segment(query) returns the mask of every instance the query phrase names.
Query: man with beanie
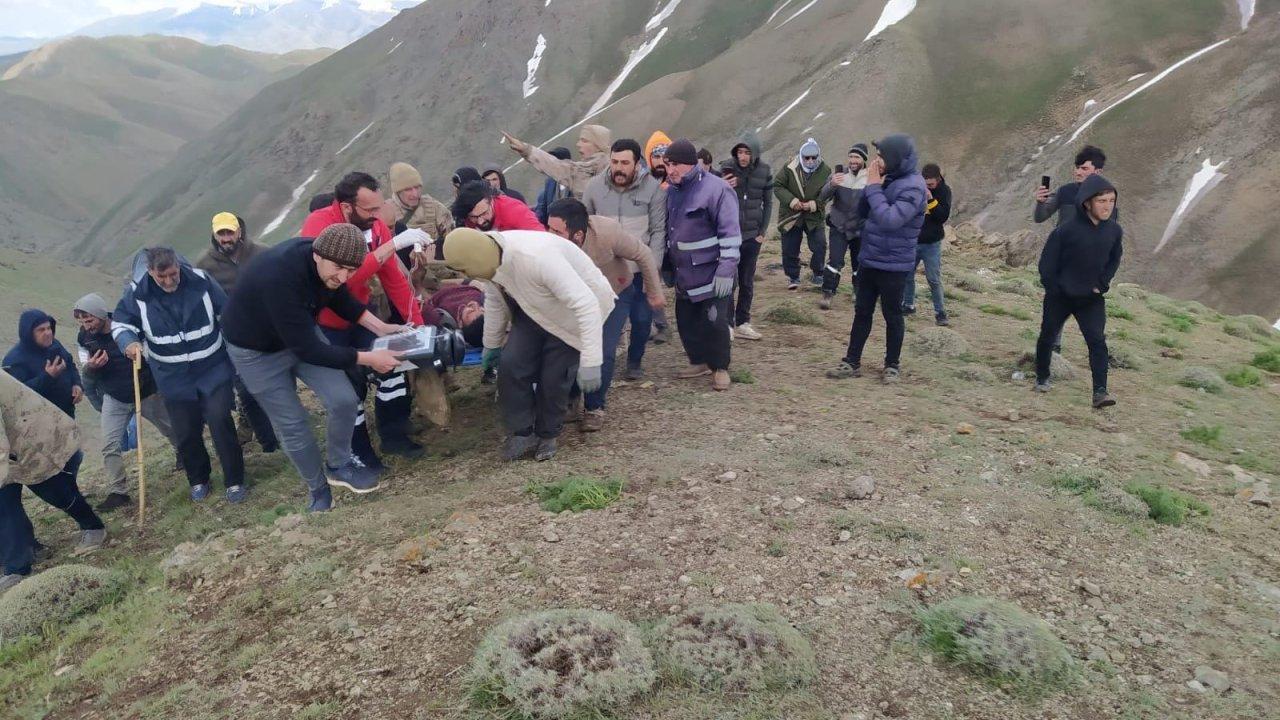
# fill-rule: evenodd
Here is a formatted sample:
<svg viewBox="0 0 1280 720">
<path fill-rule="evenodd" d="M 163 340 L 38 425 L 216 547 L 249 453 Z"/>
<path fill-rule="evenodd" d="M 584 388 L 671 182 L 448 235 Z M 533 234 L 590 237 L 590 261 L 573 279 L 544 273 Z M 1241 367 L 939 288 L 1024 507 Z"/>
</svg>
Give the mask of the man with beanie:
<svg viewBox="0 0 1280 720">
<path fill-rule="evenodd" d="M 581 159 L 577 161 L 557 159 L 542 149 L 524 142 L 504 132 L 504 137 L 513 151 L 520 155 L 541 173 L 568 187 L 575 198 L 581 198 L 589 181 L 606 170 L 609 164 L 609 150 L 612 144 L 612 136 L 609 129 L 599 125 L 583 125 L 576 146 Z"/>
<path fill-rule="evenodd" d="M 517 191 L 508 187 L 504 172 L 499 164 L 495 163 L 488 163 L 483 167 L 482 174 L 482 179 L 489 183 L 492 188 L 499 193 L 527 205 L 527 201 L 523 195 Z"/>
<path fill-rule="evenodd" d="M 231 358 L 246 386 L 269 415 L 284 449 L 310 491 L 309 511 L 326 511 L 332 506 L 331 484 L 360 494 L 378 489 L 377 472 L 363 465 L 352 453 L 352 429 L 356 421 L 359 400 L 347 374 L 359 365 L 386 374 L 400 366 L 400 356 L 387 350 L 361 350 L 325 341 L 316 317 L 324 309 L 378 337 L 404 329 L 381 321 L 352 294 L 349 279 L 363 267 L 368 250 L 364 235 L 352 224 L 340 223 L 327 226 L 316 239 L 294 238 L 268 249 L 242 276 L 222 318 Z M 311 427 L 311 412 L 301 404 L 295 382 L 299 378 L 313 391 L 323 405 L 327 421 L 327 455 L 323 459 Z"/>
<path fill-rule="evenodd" d="M 760 142 L 755 133 L 748 130 L 730 152 L 730 158 L 721 165 L 721 176 L 734 190 L 739 203 L 741 228 L 743 239 L 738 267 L 736 303 L 731 303 L 736 337 L 748 340 L 760 340 L 763 336 L 750 325 L 757 261 L 773 206 L 773 178 L 770 166 L 762 161 Z"/>
<path fill-rule="evenodd" d="M 850 257 L 851 279 L 856 279 L 858 271 L 857 257 L 861 246 L 861 229 L 864 218 L 858 214 L 858 208 L 866 182 L 865 168 L 868 160 L 868 149 L 864 143 L 855 143 L 848 153 L 848 165 L 843 168 L 838 166 L 821 191 L 819 200 L 830 203 L 827 222 L 830 232 L 829 250 L 827 263 L 824 269 L 823 296 L 818 305 L 823 310 L 829 309 L 839 287 L 846 254 Z"/>
<path fill-rule="evenodd" d="M 485 231 L 528 230 L 545 232 L 545 227 L 538 220 L 530 208 L 522 202 L 501 193 L 482 179 L 466 183 L 460 188 L 453 204 L 453 212 L 458 225 Z"/>
<path fill-rule="evenodd" d="M 801 242 L 805 237 L 811 253 L 810 263 L 811 281 L 815 286 L 823 285 L 823 272 L 827 249 L 824 225 L 826 204 L 819 196 L 832 172 L 822 158 L 819 145 L 812 137 L 803 143 L 797 156 L 777 174 L 774 180 L 774 191 L 779 203 L 778 229 L 781 235 L 783 268 L 789 280 L 788 290 L 798 289 L 800 281 L 800 262 Z"/>
<path fill-rule="evenodd" d="M 211 247 L 203 252 L 196 262 L 196 267 L 203 270 L 216 280 L 228 296 L 233 292 L 240 272 L 263 249 L 248 237 L 243 219 L 230 212 L 221 212 L 212 217 Z M 268 419 L 237 377 L 234 382 L 240 418 L 238 436 L 243 444 L 256 436 L 264 452 L 268 453 L 275 452 L 278 445 Z"/>
<path fill-rule="evenodd" d="M 639 145 L 634 139 L 620 139 L 611 146 L 609 170 L 593 179 L 588 185 L 582 201 L 587 213 L 610 218 L 620 224 L 625 232 L 638 240 L 649 250 L 655 271 L 660 267 L 665 253 L 666 213 L 665 191 L 659 182 L 645 170 Z M 630 319 L 631 334 L 627 350 L 626 378 L 636 380 L 643 376 L 642 362 L 653 323 L 655 307 L 660 311 L 666 304 L 654 305 L 643 300 L 647 294 L 661 293 L 661 285 L 649 285 L 657 275 L 647 279 L 637 264 L 624 261 L 633 274 L 630 283 L 614 287 L 620 297 L 614 313 L 620 313 L 619 307 L 627 307 L 629 315 L 621 320 L 618 330 Z M 612 365 L 608 359 L 606 374 L 612 374 Z"/>
<path fill-rule="evenodd" d="M 406 229 L 419 229 L 438 242 L 454 227 L 453 217 L 448 207 L 430 195 L 423 192 L 423 180 L 417 169 L 404 161 L 391 164 L 389 175 L 392 197 L 388 204 L 390 220 L 387 224 L 398 234 Z M 407 268 L 413 266 L 409 254 L 412 248 L 397 252 Z"/>
<path fill-rule="evenodd" d="M 419 304 L 404 270 L 396 257 L 396 242 L 381 216 L 383 200 L 377 180 L 362 171 L 346 174 L 335 186 L 334 204 L 310 214 L 299 233 L 301 237 L 315 238 L 330 225 L 349 223 L 362 232 L 369 252 L 363 255 L 360 267 L 347 281 L 349 292 L 356 301 L 367 306 L 372 294 L 370 281 L 376 276 L 394 312 L 408 325 L 422 324 Z M 378 376 L 374 406 L 382 452 L 410 458 L 420 457 L 425 450 L 410 437 L 411 409 L 410 387 L 404 373 L 398 371 Z M 366 348 L 373 340 L 366 328 L 351 323 L 328 308 L 320 310 L 319 323 L 328 342 L 351 348 Z M 382 468 L 382 463 L 372 445 L 363 407 L 369 384 L 364 371 L 352 368 L 352 384 L 362 402 L 353 431 L 353 447 L 363 463 L 372 468 Z"/>
<path fill-rule="evenodd" d="M 545 181 L 542 189 L 537 197 L 534 206 L 534 212 L 540 223 L 545 226 L 547 221 L 547 211 L 551 204 L 557 200 L 571 196 L 569 189 L 555 179 L 548 177 Z M 558 146 L 549 151 L 552 156 L 561 160 L 568 160 L 572 157 L 569 149 L 562 146 Z"/>
<path fill-rule="evenodd" d="M 1087 344 L 1093 384 L 1093 408 L 1109 407 L 1117 403 L 1107 390 L 1109 356 L 1105 336 L 1106 314 L 1105 296 L 1118 269 L 1123 253 L 1123 230 L 1114 218 L 1117 190 L 1101 174 L 1088 175 L 1081 183 L 1073 217 L 1056 228 L 1049 236 L 1039 262 L 1039 274 L 1045 291 L 1042 324 L 1036 350 L 1036 391 L 1048 393 L 1053 345 L 1068 317 L 1075 317 Z"/>
<path fill-rule="evenodd" d="M 158 388 L 164 400 L 194 503 L 204 500 L 211 491 L 209 455 L 204 444 L 204 429 L 207 424 L 221 465 L 228 503 L 241 503 L 247 496 L 243 452 L 232 416 L 234 408 L 234 369 L 225 351 L 220 317 L 228 298 L 216 281 L 203 271 L 185 264 L 170 247 L 153 247 L 144 249 L 146 272 L 130 283 L 113 314 L 112 335 L 119 347 L 131 361 L 145 353 Z"/>
<path fill-rule="evenodd" d="M 868 167 L 867 180 L 857 213 L 866 218 L 862 231 L 862 245 L 858 256 L 859 270 L 855 299 L 855 313 L 848 347 L 842 362 L 826 374 L 833 379 L 860 377 L 862 353 L 870 333 L 877 299 L 886 323 L 886 351 L 882 379 L 886 384 L 899 382 L 901 348 L 905 331 L 902 309 L 902 295 L 908 274 L 915 268 L 916 246 L 924 220 L 927 193 L 924 180 L 917 168 L 918 160 L 913 139 L 906 134 L 891 134 L 875 144 L 880 155 Z"/>
<path fill-rule="evenodd" d="M 603 357 L 602 327 L 614 304 L 614 294 L 608 281 L 587 255 L 575 245 L 548 232 L 529 231 L 485 232 L 470 228 L 458 228 L 445 237 L 444 252 L 448 266 L 482 282 L 485 288 L 484 343 L 486 356 L 501 355 L 497 380 L 500 411 L 508 436 L 501 454 L 506 461 L 520 460 L 532 452 L 540 462 L 554 458 L 574 380 L 585 394 L 601 388 Z"/>
<path fill-rule="evenodd" d="M 550 210 L 549 229 L 553 234 L 568 240 L 583 250 L 607 279 L 617 297 L 613 309 L 604 319 L 602 385 L 597 391 L 585 394 L 581 431 L 594 432 L 603 429 L 604 410 L 614 371 L 616 351 L 623 330 L 629 318 L 635 318 L 632 304 L 643 303 L 652 308 L 665 307 L 665 302 L 656 262 L 649 247 L 627 231 L 622 223 L 609 217 L 589 214 L 587 207 L 577 199 L 567 198 L 555 203 Z M 643 319 L 640 325 L 647 328 L 652 316 Z M 645 346 L 633 338 L 632 345 Z M 636 289 L 637 282 L 648 291 Z"/>
<path fill-rule="evenodd" d="M 103 443 L 102 453 L 108 491 L 106 498 L 95 508 L 101 512 L 108 512 L 131 504 L 121 446 L 130 420 L 134 415 L 134 390 L 132 362 L 125 356 L 113 339 L 111 314 L 104 299 L 94 292 L 79 299 L 74 306 L 73 315 L 80 328 L 76 340 L 84 377 L 91 378 L 102 394 L 100 421 Z M 144 361 L 139 376 L 142 418 L 151 422 L 177 449 L 164 399 L 157 391 L 148 363 Z"/>
<path fill-rule="evenodd" d="M 923 166 L 922 173 L 926 186 L 927 200 L 924 224 L 917 245 L 917 264 L 923 262 L 927 281 L 929 285 L 937 325 L 947 327 L 950 323 L 945 310 L 941 271 L 942 240 L 945 236 L 945 224 L 950 218 L 952 194 L 937 164 L 930 163 Z M 908 276 L 904 292 L 903 311 L 907 316 L 915 313 L 915 266 Z"/>
<path fill-rule="evenodd" d="M 677 328 L 691 365 L 677 376 L 686 379 L 712 375 L 712 388 L 721 392 L 730 388 L 730 303 L 737 275 L 742 240 L 737 199 L 733 189 L 723 180 L 697 167 L 696 149 L 689 140 L 682 138 L 669 147 L 666 156 L 670 186 L 667 196 L 667 255 L 664 267 L 674 275 Z"/>
</svg>

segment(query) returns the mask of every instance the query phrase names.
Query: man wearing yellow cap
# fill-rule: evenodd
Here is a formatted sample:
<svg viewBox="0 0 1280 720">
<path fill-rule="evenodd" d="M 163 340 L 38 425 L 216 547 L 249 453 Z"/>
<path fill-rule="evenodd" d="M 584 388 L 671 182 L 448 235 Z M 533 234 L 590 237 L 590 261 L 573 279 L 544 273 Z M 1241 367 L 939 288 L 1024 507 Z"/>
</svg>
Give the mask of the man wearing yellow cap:
<svg viewBox="0 0 1280 720">
<path fill-rule="evenodd" d="M 244 221 L 233 213 L 223 211 L 212 217 L 211 247 L 203 252 L 195 265 L 213 277 L 228 295 L 232 294 L 241 271 L 263 249 L 248 238 Z M 256 436 L 265 453 L 278 450 L 278 442 L 267 415 L 258 404 L 237 375 L 235 379 L 235 388 L 239 406 L 238 435 L 242 444 Z"/>
<path fill-rule="evenodd" d="M 602 387 L 603 323 L 614 307 L 615 294 L 606 278 L 587 254 L 574 243 L 547 232 L 522 230 L 484 232 L 469 228 L 451 230 L 443 246 L 446 265 L 482 282 L 485 292 L 483 343 L 487 360 L 501 353 L 497 382 L 501 415 L 509 435 L 503 450 L 504 460 L 515 461 L 533 452 L 539 461 L 554 457 L 574 380 L 585 394 L 595 392 Z"/>
</svg>

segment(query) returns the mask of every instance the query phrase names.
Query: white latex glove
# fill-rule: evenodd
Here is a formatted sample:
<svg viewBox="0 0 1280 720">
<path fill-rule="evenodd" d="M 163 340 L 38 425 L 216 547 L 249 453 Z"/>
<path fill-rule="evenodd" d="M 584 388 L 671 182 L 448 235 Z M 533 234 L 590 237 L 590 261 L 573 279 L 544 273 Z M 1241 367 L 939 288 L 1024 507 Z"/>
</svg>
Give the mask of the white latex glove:
<svg viewBox="0 0 1280 720">
<path fill-rule="evenodd" d="M 417 245 L 425 246 L 434 242 L 434 241 L 424 230 L 411 228 L 397 235 L 393 238 L 393 242 L 396 249 L 398 251 L 413 247 Z"/>
<path fill-rule="evenodd" d="M 731 277 L 722 277 L 716 276 L 713 282 L 713 293 L 715 297 L 720 298 L 727 297 L 731 295 L 734 287 L 735 279 Z"/>
</svg>

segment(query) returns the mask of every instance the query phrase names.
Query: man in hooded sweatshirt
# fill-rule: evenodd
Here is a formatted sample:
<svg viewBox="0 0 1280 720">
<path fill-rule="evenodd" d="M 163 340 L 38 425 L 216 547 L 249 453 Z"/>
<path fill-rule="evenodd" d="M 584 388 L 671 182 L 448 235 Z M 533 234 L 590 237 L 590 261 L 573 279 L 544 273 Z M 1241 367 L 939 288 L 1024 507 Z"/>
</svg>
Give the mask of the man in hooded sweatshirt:
<svg viewBox="0 0 1280 720">
<path fill-rule="evenodd" d="M 861 245 L 861 228 L 865 219 L 857 213 L 866 181 L 865 170 L 868 158 L 868 149 L 864 143 L 855 143 L 848 153 L 848 164 L 842 168 L 838 166 L 820 193 L 820 199 L 830 203 L 827 219 L 830 235 L 828 260 L 824 269 L 823 296 L 819 303 L 821 309 L 828 310 L 839 287 L 846 254 L 850 255 L 851 267 L 851 278 L 856 279 L 858 272 L 857 258 Z"/>
<path fill-rule="evenodd" d="M 472 228 L 457 228 L 445 238 L 444 252 L 447 265 L 484 284 L 484 344 L 486 356 L 501 356 L 497 380 L 501 417 L 508 434 L 502 453 L 504 460 L 515 461 L 533 453 L 540 462 L 555 456 L 574 379 L 584 393 L 596 392 L 602 385 L 603 347 L 603 322 L 614 306 L 614 293 L 608 281 L 583 249 L 546 231 L 483 232 Z"/>
<path fill-rule="evenodd" d="M 1107 389 L 1108 353 L 1105 336 L 1106 313 L 1105 296 L 1118 269 L 1123 252 L 1123 230 L 1113 216 L 1118 192 L 1101 174 L 1092 174 L 1081 182 L 1073 218 L 1058 226 L 1049 236 L 1039 262 L 1039 273 L 1045 291 L 1041 329 L 1036 350 L 1036 390 L 1041 393 L 1050 391 L 1050 369 L 1053 345 L 1068 317 L 1075 317 L 1087 344 L 1093 384 L 1092 402 L 1095 408 L 1110 407 L 1116 402 Z"/>
<path fill-rule="evenodd" d="M 504 136 L 512 150 L 523 157 L 537 170 L 548 177 L 568 187 L 575 198 L 581 199 L 588 183 L 592 178 L 606 171 L 609 165 L 609 150 L 612 144 L 612 135 L 608 128 L 598 125 L 583 125 L 576 146 L 581 159 L 577 161 L 559 159 L 542 149 L 524 142 L 507 133 Z"/>
<path fill-rule="evenodd" d="M 926 184 L 927 200 L 924 225 L 917 243 L 917 263 L 923 263 L 928 284 L 930 289 L 936 324 L 944 327 L 950 324 L 945 308 L 942 281 L 942 241 L 945 237 L 945 224 L 951 216 L 952 194 L 938 165 L 930 162 L 923 167 L 922 172 Z M 915 268 L 907 277 L 903 306 L 904 315 L 915 314 Z"/>
<path fill-rule="evenodd" d="M 855 313 L 847 351 L 840 364 L 826 373 L 828 377 L 836 379 L 860 377 L 862 353 L 870 333 L 877 299 L 886 324 L 886 350 L 882 380 L 886 383 L 898 383 L 900 356 L 905 329 L 902 311 L 902 298 L 907 276 L 915 267 L 917 241 L 924 223 L 927 192 L 924 179 L 918 169 L 918 158 L 912 137 L 904 134 L 891 134 L 875 144 L 880 155 L 869 166 L 858 213 L 866 219 L 862 231 L 862 246 L 858 257 L 859 273 L 855 299 Z"/>
<path fill-rule="evenodd" d="M 754 281 L 758 258 L 773 207 L 773 176 L 770 166 L 762 160 L 760 142 L 755 133 L 748 130 L 731 150 L 729 159 L 723 162 L 720 169 L 721 176 L 734 191 L 739 203 L 739 220 L 743 239 L 738 267 L 736 302 L 731 303 L 736 337 L 748 340 L 760 340 L 763 336 L 750 325 L 754 288 Z"/>
<path fill-rule="evenodd" d="M 742 239 L 737 198 L 733 189 L 723 180 L 698 167 L 695 147 L 689 140 L 682 138 L 669 147 L 666 157 L 670 186 L 667 196 L 667 253 L 665 268 L 675 278 L 677 327 L 690 364 L 678 377 L 688 379 L 712 375 L 712 388 L 721 392 L 730 388 L 730 302 L 737 277 Z"/>
<path fill-rule="evenodd" d="M 589 183 L 582 201 L 589 214 L 603 216 L 617 221 L 628 234 L 638 239 L 650 252 L 655 269 L 660 268 L 665 250 L 666 226 L 666 192 L 659 181 L 651 176 L 645 168 L 641 156 L 642 151 L 635 139 L 620 139 L 611 146 L 609 171 L 598 176 Z M 631 324 L 631 335 L 628 345 L 626 378 L 636 380 L 643 376 L 642 362 L 653 324 L 655 309 L 661 313 L 666 304 L 655 305 L 643 300 L 651 292 L 661 293 L 661 287 L 649 287 L 650 282 L 635 263 L 626 262 L 633 275 L 630 284 L 618 286 L 619 306 L 625 306 L 629 315 L 621 320 L 624 325 L 628 319 Z"/>
<path fill-rule="evenodd" d="M 489 163 L 484 166 L 482 172 L 482 179 L 489 183 L 494 189 L 504 195 L 527 205 L 527 201 L 523 195 L 517 191 L 509 187 L 503 171 L 500 165 L 496 163 Z"/>
<path fill-rule="evenodd" d="M 822 158 L 819 145 L 812 137 L 803 143 L 797 156 L 777 174 L 774 180 L 774 191 L 779 203 L 778 228 L 781 236 L 783 268 L 789 280 L 789 289 L 796 290 L 800 283 L 800 254 L 801 242 L 806 236 L 811 254 L 810 262 L 811 282 L 816 286 L 822 286 L 827 247 L 824 227 L 826 204 L 820 197 L 822 189 L 831 175 L 831 170 Z"/>
<path fill-rule="evenodd" d="M 262 249 L 248 237 L 243 219 L 230 212 L 220 212 L 212 217 L 211 247 L 203 252 L 196 262 L 196 266 L 214 278 L 229 297 L 233 291 L 239 274 Z M 237 376 L 234 385 L 239 407 L 240 418 L 238 435 L 243 443 L 256 436 L 264 452 L 269 453 L 278 450 L 278 443 L 267 416 Z"/>
</svg>

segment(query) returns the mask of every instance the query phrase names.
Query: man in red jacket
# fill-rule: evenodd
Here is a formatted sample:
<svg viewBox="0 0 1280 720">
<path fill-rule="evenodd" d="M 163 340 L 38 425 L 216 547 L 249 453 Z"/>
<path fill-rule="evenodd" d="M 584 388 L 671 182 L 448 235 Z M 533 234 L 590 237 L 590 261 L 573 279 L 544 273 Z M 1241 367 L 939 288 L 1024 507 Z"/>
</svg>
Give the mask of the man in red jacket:
<svg viewBox="0 0 1280 720">
<path fill-rule="evenodd" d="M 347 281 L 347 289 L 358 302 L 368 304 L 371 294 L 369 282 L 376 275 L 392 307 L 394 322 L 412 325 L 422 325 L 421 311 L 406 274 L 398 263 L 391 231 L 381 218 L 383 200 L 377 180 L 366 172 L 352 172 L 343 177 L 334 188 L 334 203 L 310 213 L 300 232 L 301 237 L 316 237 L 328 226 L 339 223 L 350 223 L 363 232 L 370 249 L 363 263 Z M 379 376 L 374 407 L 383 451 L 411 458 L 423 455 L 423 447 L 409 437 L 411 405 L 408 384 L 404 372 L 394 372 Z M 318 318 L 322 331 L 331 344 L 367 350 L 375 337 L 362 327 L 350 324 L 329 309 L 324 309 Z M 361 402 L 353 434 L 352 449 L 362 463 L 374 469 L 380 469 L 383 465 L 373 449 L 363 411 L 363 401 L 367 394 L 367 383 L 362 370 L 351 378 Z"/>
<path fill-rule="evenodd" d="M 545 228 L 531 209 L 522 202 L 496 191 L 486 182 L 482 180 L 465 183 L 459 188 L 453 207 L 456 225 L 485 231 L 532 230 L 546 232 Z"/>
</svg>

